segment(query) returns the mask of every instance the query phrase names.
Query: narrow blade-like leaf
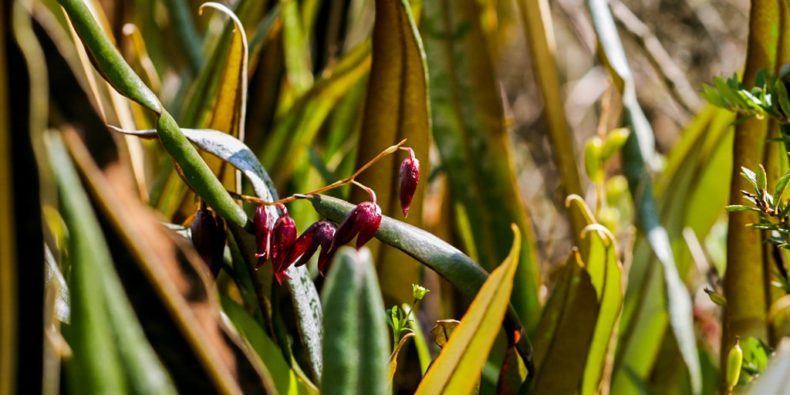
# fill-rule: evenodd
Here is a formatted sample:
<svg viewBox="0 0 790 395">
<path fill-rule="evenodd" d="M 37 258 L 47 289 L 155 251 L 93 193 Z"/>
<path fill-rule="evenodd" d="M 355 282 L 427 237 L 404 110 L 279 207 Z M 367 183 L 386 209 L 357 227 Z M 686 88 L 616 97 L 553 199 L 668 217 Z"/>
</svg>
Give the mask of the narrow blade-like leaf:
<svg viewBox="0 0 790 395">
<path fill-rule="evenodd" d="M 388 359 L 390 353 L 384 313 L 384 307 L 369 250 L 365 248 L 357 252 L 349 247 L 344 247 L 339 250 L 330 267 L 322 297 L 325 311 L 324 326 L 325 331 L 324 350 L 325 369 L 321 389 L 324 394 L 346 394 L 353 393 L 377 395 L 386 393 L 388 385 L 387 377 Z"/>
<path fill-rule="evenodd" d="M 486 360 L 483 356 L 488 354 L 501 327 L 501 322 L 507 310 L 514 278 L 518 264 L 519 251 L 521 243 L 519 229 L 513 224 L 514 239 L 513 246 L 509 255 L 491 274 L 475 298 L 458 326 L 421 382 L 416 392 L 417 394 L 458 393 L 470 393 L 476 385 Z"/>
<path fill-rule="evenodd" d="M 513 148 L 507 130 L 501 96 L 495 76 L 491 52 L 480 22 L 480 5 L 474 0 L 439 0 L 425 2 L 423 12 L 423 41 L 425 45 L 431 86 L 430 93 L 434 137 L 448 178 L 453 198 L 461 204 L 468 217 L 473 243 L 467 250 L 475 250 L 483 267 L 490 271 L 507 256 L 513 238 L 506 230 L 514 221 L 522 232 L 517 285 L 514 289 L 512 302 L 530 332 L 538 322 L 540 311 L 538 288 L 540 281 L 536 252 L 532 238 L 532 226 L 517 183 L 513 160 Z"/>
</svg>

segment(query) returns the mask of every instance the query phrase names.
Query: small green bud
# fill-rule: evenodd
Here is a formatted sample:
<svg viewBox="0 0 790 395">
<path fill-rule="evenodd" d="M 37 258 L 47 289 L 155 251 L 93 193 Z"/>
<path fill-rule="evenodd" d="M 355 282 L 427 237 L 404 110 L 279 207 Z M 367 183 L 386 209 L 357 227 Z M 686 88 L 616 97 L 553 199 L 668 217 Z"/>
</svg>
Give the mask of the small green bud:
<svg viewBox="0 0 790 395">
<path fill-rule="evenodd" d="M 709 288 L 704 288 L 704 292 L 709 296 L 712 302 L 720 306 L 725 307 L 727 306 L 727 302 L 725 297 L 719 293 Z"/>
<path fill-rule="evenodd" d="M 739 380 L 743 361 L 743 351 L 739 343 L 739 338 L 736 337 L 736 344 L 729 350 L 727 361 L 726 380 L 727 388 L 731 393 L 732 390 L 737 384 Z"/>
<path fill-rule="evenodd" d="M 602 161 L 606 161 L 611 158 L 614 154 L 620 150 L 627 140 L 630 134 L 629 128 L 619 128 L 610 131 L 604 139 L 601 154 Z"/>
<path fill-rule="evenodd" d="M 420 285 L 416 284 L 412 284 L 413 297 L 416 301 L 420 301 L 424 298 L 426 294 L 430 292 L 431 291 L 426 288 L 425 288 Z"/>
<path fill-rule="evenodd" d="M 603 142 L 599 137 L 595 136 L 587 141 L 585 147 L 585 170 L 592 181 L 597 184 L 603 183 L 604 178 L 602 155 L 601 157 Z"/>
</svg>

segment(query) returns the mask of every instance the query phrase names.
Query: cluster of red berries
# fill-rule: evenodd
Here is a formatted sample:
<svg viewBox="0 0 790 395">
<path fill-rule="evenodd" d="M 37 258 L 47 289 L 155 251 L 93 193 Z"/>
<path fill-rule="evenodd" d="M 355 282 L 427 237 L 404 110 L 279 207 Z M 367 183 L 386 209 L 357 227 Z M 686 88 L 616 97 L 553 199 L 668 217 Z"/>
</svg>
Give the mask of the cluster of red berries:
<svg viewBox="0 0 790 395">
<path fill-rule="evenodd" d="M 275 277 L 280 284 L 287 276 L 286 271 L 291 265 L 302 266 L 321 248 L 318 260 L 318 270 L 324 276 L 331 260 L 338 248 L 356 238 L 356 248 L 359 249 L 374 237 L 380 225 L 382 217 L 381 209 L 376 203 L 375 193 L 369 188 L 370 200 L 358 204 L 344 219 L 338 227 L 325 219 L 312 224 L 298 238 L 296 225 L 283 204 L 276 204 L 281 216 L 277 219 L 272 211 L 260 204 L 256 209 L 254 220 L 256 229 L 257 257 L 261 265 L 267 260 L 271 259 Z M 420 176 L 419 162 L 412 149 L 408 148 L 410 156 L 401 163 L 400 172 L 400 200 L 403 213 L 407 216 Z"/>
<path fill-rule="evenodd" d="M 313 224 L 297 237 L 297 227 L 283 204 L 277 204 L 278 217 L 275 210 L 269 210 L 262 204 L 256 208 L 254 219 L 256 234 L 256 256 L 259 260 L 258 268 L 268 260 L 272 261 L 275 277 L 280 284 L 287 277 L 286 271 L 291 265 L 302 266 L 321 248 L 318 260 L 319 272 L 324 275 L 333 256 L 339 247 L 351 241 L 356 237 L 356 249 L 360 248 L 376 235 L 382 218 L 381 208 L 376 204 L 375 191 L 363 186 L 370 193 L 370 199 L 357 205 L 337 227 L 331 222 L 322 220 Z M 208 267 L 215 278 L 218 274 L 222 266 L 226 236 L 225 221 L 208 208 L 202 201 L 190 225 L 193 245 Z M 409 209 L 420 178 L 420 164 L 411 148 L 402 148 L 409 151 L 409 157 L 402 161 L 400 168 L 400 201 L 404 216 L 408 215 Z"/>
</svg>

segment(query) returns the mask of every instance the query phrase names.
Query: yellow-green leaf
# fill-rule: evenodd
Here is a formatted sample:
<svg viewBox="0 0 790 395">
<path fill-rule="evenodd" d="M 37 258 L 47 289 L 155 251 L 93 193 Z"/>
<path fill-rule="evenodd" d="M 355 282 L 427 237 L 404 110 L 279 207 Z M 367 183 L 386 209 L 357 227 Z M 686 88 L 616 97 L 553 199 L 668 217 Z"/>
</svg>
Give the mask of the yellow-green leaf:
<svg viewBox="0 0 790 395">
<path fill-rule="evenodd" d="M 228 15 L 236 27 L 232 34 L 229 52 L 224 66 L 216 99 L 208 124 L 208 128 L 226 132 L 244 142 L 245 135 L 244 128 L 246 116 L 248 47 L 246 33 L 240 21 L 232 11 L 222 4 L 211 2 L 201 5 L 201 12 L 204 7 L 214 8 Z M 231 171 L 219 158 L 204 155 L 205 160 L 215 174 L 219 175 L 226 188 L 241 192 L 240 180 L 235 171 Z"/>
<path fill-rule="evenodd" d="M 612 81 L 621 95 L 622 99 L 624 123 L 633 131 L 626 141 L 622 151 L 623 172 L 628 181 L 636 214 L 635 224 L 650 245 L 663 269 L 670 325 L 689 373 L 692 393 L 699 394 L 702 390 L 701 370 L 693 324 L 692 302 L 687 288 L 678 272 L 668 233 L 661 223 L 653 190 L 652 174 L 648 171 L 656 166 L 655 145 L 653 130 L 639 103 L 636 92 L 637 88 L 613 19 L 609 6 L 605 0 L 587 0 L 586 4 L 591 15 L 599 46 L 599 57 L 607 67 Z M 646 266 L 649 260 L 635 261 L 641 266 Z"/>
<path fill-rule="evenodd" d="M 483 356 L 487 356 L 501 328 L 501 323 L 509 304 L 510 294 L 513 288 L 513 280 L 517 269 L 521 242 L 520 230 L 513 224 L 514 241 L 509 255 L 491 274 L 480 290 L 462 319 L 461 324 L 457 327 L 418 387 L 417 394 L 430 394 L 447 393 L 454 394 L 469 393 L 476 385 L 486 360 Z"/>
<path fill-rule="evenodd" d="M 617 257 L 614 238 L 605 227 L 596 224 L 587 226 L 583 235 L 589 235 L 590 242 L 588 254 L 585 261 L 585 267 L 590 276 L 591 283 L 595 289 L 599 306 L 599 312 L 584 371 L 581 391 L 582 395 L 599 393 L 602 382 L 608 381 L 611 374 L 611 365 L 607 370 L 607 363 L 613 360 L 613 354 L 616 342 L 616 327 L 622 312 L 624 292 L 624 281 L 622 267 Z"/>
<path fill-rule="evenodd" d="M 573 253 L 563 268 L 558 281 L 544 309 L 534 340 L 534 357 L 537 370 L 534 379 L 535 394 L 574 393 L 579 389 L 584 372 L 590 344 L 595 330 L 599 307 L 595 288 L 588 273 L 582 265 L 581 260 L 577 253 Z"/>
</svg>

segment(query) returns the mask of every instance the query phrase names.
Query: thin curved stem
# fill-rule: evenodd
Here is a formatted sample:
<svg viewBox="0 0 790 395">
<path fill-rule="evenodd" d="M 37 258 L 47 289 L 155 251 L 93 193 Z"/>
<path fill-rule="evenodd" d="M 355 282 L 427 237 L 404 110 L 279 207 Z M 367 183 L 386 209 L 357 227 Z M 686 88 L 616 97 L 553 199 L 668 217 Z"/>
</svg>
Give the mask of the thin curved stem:
<svg viewBox="0 0 790 395">
<path fill-rule="evenodd" d="M 368 187 L 356 181 L 358 176 L 374 164 L 384 157 L 395 152 L 399 149 L 406 149 L 402 146 L 408 139 L 404 139 L 394 145 L 389 146 L 363 165 L 350 176 L 306 193 L 299 193 L 274 201 L 268 201 L 255 196 L 241 194 L 227 191 L 233 198 L 247 202 L 267 206 L 290 203 L 297 200 L 308 198 L 312 195 L 317 195 L 338 187 L 353 183 L 366 190 L 371 195 L 371 199 L 375 204 L 376 200 L 375 193 Z"/>
</svg>

